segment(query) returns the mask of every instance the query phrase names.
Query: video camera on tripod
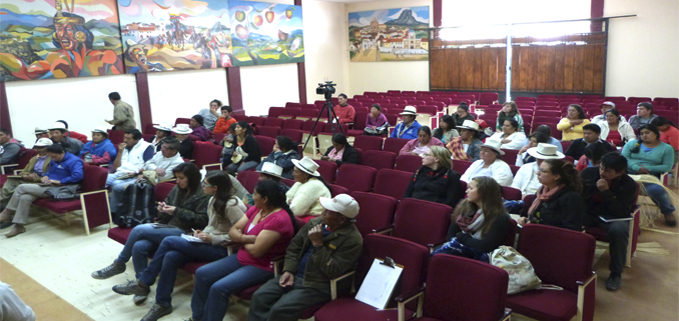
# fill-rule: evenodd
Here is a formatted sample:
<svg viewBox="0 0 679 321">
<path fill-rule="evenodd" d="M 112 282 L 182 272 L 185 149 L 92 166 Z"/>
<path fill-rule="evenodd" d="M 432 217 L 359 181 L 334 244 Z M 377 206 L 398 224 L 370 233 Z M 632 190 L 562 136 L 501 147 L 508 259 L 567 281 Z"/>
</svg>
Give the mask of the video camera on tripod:
<svg viewBox="0 0 679 321">
<path fill-rule="evenodd" d="M 319 86 L 316 90 L 316 94 L 324 96 L 326 102 L 321 109 L 311 130 L 311 133 L 314 133 L 320 119 L 322 115 L 326 116 L 330 125 L 330 129 L 334 136 L 335 133 L 335 128 L 339 129 L 339 132 L 343 133 L 342 127 L 339 124 L 339 120 L 333 109 L 332 96 L 336 91 L 335 84 L 331 81 L 326 81 L 323 83 L 318 83 Z M 312 135 L 309 135 L 305 143 L 303 148 L 305 149 Z"/>
<path fill-rule="evenodd" d="M 324 97 L 327 101 L 331 101 L 332 96 L 336 91 L 335 84 L 331 81 L 327 81 L 324 83 L 319 83 L 319 87 L 315 90 L 318 95 L 324 95 Z"/>
</svg>

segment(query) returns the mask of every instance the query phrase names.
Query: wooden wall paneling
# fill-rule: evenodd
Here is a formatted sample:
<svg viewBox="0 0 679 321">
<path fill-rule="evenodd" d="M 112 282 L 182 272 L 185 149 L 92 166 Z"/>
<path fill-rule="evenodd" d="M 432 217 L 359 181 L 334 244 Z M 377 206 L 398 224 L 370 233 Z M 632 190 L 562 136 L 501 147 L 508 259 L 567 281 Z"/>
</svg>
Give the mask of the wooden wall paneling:
<svg viewBox="0 0 679 321">
<path fill-rule="evenodd" d="M 446 57 L 450 63 L 449 68 L 448 66 L 449 72 L 449 81 L 448 79 L 449 88 L 459 88 L 460 84 L 460 70 L 462 66 L 462 62 L 460 58 L 460 50 L 456 48 L 446 50 Z"/>
<path fill-rule="evenodd" d="M 575 45 L 565 45 L 564 74 L 564 92 L 570 92 L 573 90 L 575 73 Z"/>
<path fill-rule="evenodd" d="M 496 48 L 497 56 L 498 57 L 496 67 L 498 71 L 497 81 L 495 90 L 505 91 L 506 77 L 506 47 L 502 47 L 500 48 Z"/>
<path fill-rule="evenodd" d="M 587 92 L 591 92 L 593 89 L 593 77 L 594 61 L 595 49 L 596 45 L 586 45 L 582 46 L 585 52 L 583 78 L 584 78 L 582 90 L 579 91 Z"/>
<path fill-rule="evenodd" d="M 555 84 L 556 80 L 556 76 L 554 70 L 556 50 L 555 46 L 547 46 L 545 64 L 545 70 L 546 82 L 545 91 L 554 92 L 556 87 Z"/>
<path fill-rule="evenodd" d="M 597 93 L 603 93 L 604 88 L 605 60 L 606 59 L 605 54 L 605 44 L 598 44 L 595 48 L 594 68 L 593 72 L 594 72 L 593 78 L 594 76 L 593 88 L 592 92 Z"/>
<path fill-rule="evenodd" d="M 536 49 L 537 53 L 536 76 L 536 88 L 547 88 L 548 86 L 547 81 L 548 83 L 547 77 L 549 53 L 549 47 L 545 46 L 537 46 Z"/>
<path fill-rule="evenodd" d="M 481 83 L 478 88 L 482 90 L 487 90 L 490 88 L 490 84 L 494 77 L 490 69 L 492 64 L 492 60 L 490 52 L 490 47 L 486 46 L 479 49 L 480 51 L 479 55 L 482 62 L 483 62 L 480 67 Z"/>
<path fill-rule="evenodd" d="M 574 83 L 572 91 L 576 93 L 579 89 L 584 88 L 585 80 L 585 63 L 586 49 L 584 45 L 575 46 L 575 56 L 574 79 Z"/>
<path fill-rule="evenodd" d="M 474 48 L 473 51 L 474 52 L 473 57 L 473 86 L 469 89 L 476 89 L 483 88 L 482 84 L 483 72 L 483 65 L 489 63 L 488 61 L 483 59 L 483 53 L 482 48 Z"/>
<path fill-rule="evenodd" d="M 473 68 L 473 63 L 474 47 L 468 47 L 461 50 L 462 53 L 464 53 L 464 61 L 462 67 L 462 73 L 460 77 L 464 83 L 461 89 L 468 90 L 473 88 L 473 76 L 472 72 Z"/>
<path fill-rule="evenodd" d="M 565 53 L 566 45 L 558 45 L 554 47 L 554 63 L 553 67 L 551 71 L 554 75 L 554 92 L 560 92 L 564 90 L 565 66 L 564 61 L 565 63 Z"/>
<path fill-rule="evenodd" d="M 511 47 L 512 49 L 512 53 L 511 76 L 511 87 L 513 91 L 523 91 L 523 87 L 522 89 L 520 80 L 522 75 L 519 66 L 520 65 L 521 47 L 515 45 Z M 506 60 L 506 52 L 505 54 L 505 62 Z"/>
</svg>

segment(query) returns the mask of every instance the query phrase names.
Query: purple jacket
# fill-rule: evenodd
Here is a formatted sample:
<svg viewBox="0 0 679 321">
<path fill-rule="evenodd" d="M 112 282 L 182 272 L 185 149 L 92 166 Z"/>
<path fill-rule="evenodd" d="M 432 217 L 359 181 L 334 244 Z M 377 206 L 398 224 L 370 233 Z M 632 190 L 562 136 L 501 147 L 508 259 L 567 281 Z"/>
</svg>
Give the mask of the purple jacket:
<svg viewBox="0 0 679 321">
<path fill-rule="evenodd" d="M 380 127 L 385 124 L 388 120 L 384 114 L 380 113 L 380 115 L 375 119 L 371 118 L 370 113 L 366 118 L 366 128 L 372 128 L 372 126 Z"/>
<path fill-rule="evenodd" d="M 192 135 L 194 135 L 200 139 L 202 141 L 207 141 L 210 137 L 211 135 L 207 129 L 203 126 L 199 126 L 195 128 L 193 128 L 193 132 Z"/>
</svg>

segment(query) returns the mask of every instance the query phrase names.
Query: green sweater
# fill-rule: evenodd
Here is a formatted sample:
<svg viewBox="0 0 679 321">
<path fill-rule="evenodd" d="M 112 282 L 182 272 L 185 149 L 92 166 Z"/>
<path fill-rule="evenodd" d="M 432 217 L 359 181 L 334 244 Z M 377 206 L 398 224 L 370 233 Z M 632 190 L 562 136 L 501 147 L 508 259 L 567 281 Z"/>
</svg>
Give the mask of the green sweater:
<svg viewBox="0 0 679 321">
<path fill-rule="evenodd" d="M 636 174 L 642 166 L 648 170 L 653 175 L 659 175 L 670 171 L 674 162 L 674 151 L 671 145 L 662 142 L 656 147 L 647 153 L 640 148 L 639 152 L 633 153 L 632 151 L 637 143 L 641 144 L 640 140 L 632 140 L 625 144 L 622 153 L 628 160 L 628 168 L 631 174 Z"/>
<path fill-rule="evenodd" d="M 176 207 L 172 215 L 164 213 L 160 213 L 159 217 L 159 221 L 179 228 L 189 233 L 191 229 L 202 230 L 205 228 L 208 222 L 208 216 L 207 209 L 210 198 L 210 195 L 205 194 L 201 188 L 184 200 L 180 199 L 180 192 L 178 186 L 175 185 L 164 202 L 168 205 Z"/>
</svg>

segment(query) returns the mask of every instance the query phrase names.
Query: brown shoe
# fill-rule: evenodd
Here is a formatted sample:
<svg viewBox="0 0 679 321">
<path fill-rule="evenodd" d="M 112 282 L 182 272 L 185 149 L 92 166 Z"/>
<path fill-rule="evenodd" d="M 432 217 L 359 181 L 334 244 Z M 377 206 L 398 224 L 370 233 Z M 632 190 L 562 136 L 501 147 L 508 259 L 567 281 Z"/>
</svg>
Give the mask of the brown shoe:
<svg viewBox="0 0 679 321">
<path fill-rule="evenodd" d="M 17 224 L 15 224 L 12 229 L 9 233 L 5 235 L 8 238 L 10 238 L 22 233 L 26 232 L 26 228 L 21 225 Z"/>
<path fill-rule="evenodd" d="M 0 214 L 0 222 L 7 222 L 12 220 L 12 215 L 3 210 Z"/>
<path fill-rule="evenodd" d="M 675 214 L 666 214 L 665 216 L 664 214 L 665 221 L 667 226 L 673 227 L 677 226 L 677 221 L 675 216 L 673 215 Z"/>
</svg>

